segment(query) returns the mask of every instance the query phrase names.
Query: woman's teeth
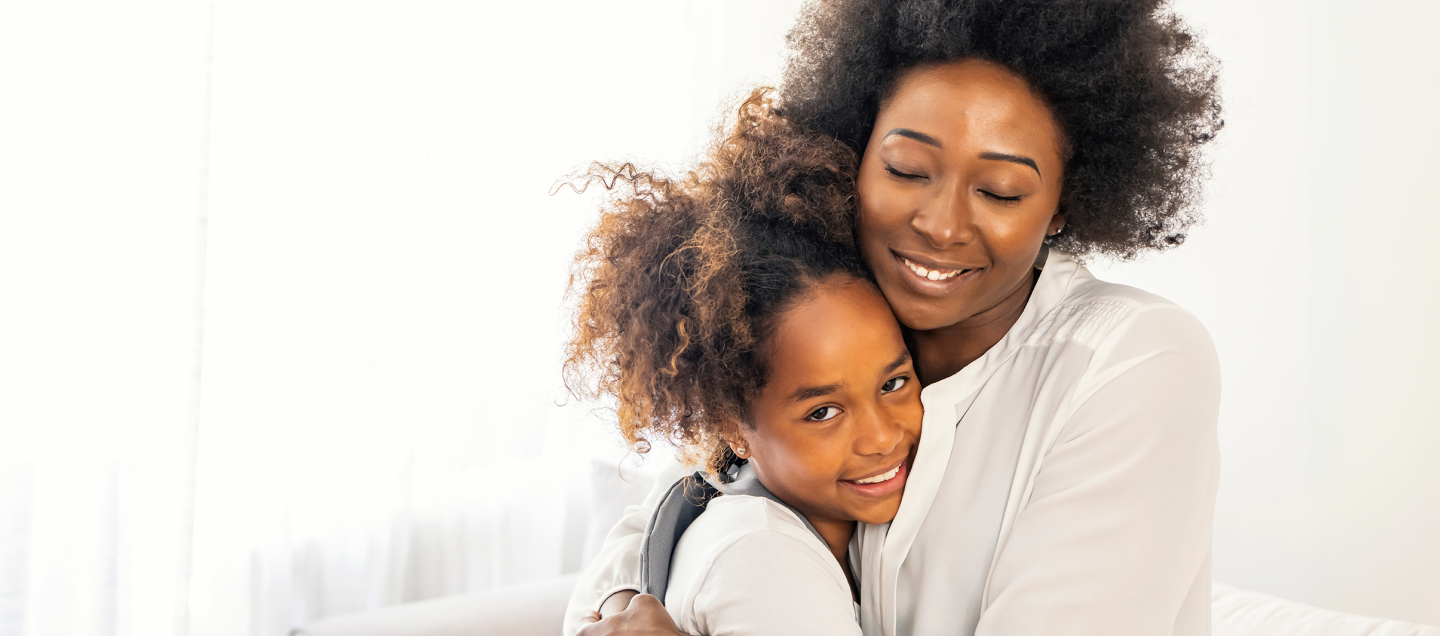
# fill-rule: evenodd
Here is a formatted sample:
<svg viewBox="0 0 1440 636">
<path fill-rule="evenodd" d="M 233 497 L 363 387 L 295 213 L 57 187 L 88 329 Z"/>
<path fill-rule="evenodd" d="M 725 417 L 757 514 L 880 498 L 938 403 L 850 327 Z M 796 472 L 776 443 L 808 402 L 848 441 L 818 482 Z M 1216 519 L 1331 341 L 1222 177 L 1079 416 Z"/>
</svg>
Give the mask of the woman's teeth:
<svg viewBox="0 0 1440 636">
<path fill-rule="evenodd" d="M 910 270 L 921 277 L 933 281 L 943 280 L 951 278 L 962 273 L 967 270 L 933 270 L 920 266 L 902 257 L 902 260 Z"/>
<path fill-rule="evenodd" d="M 885 482 L 895 477 L 898 473 L 900 467 L 898 464 L 896 467 L 885 473 L 868 478 L 854 481 L 853 483 L 860 484 L 871 484 Z"/>
</svg>

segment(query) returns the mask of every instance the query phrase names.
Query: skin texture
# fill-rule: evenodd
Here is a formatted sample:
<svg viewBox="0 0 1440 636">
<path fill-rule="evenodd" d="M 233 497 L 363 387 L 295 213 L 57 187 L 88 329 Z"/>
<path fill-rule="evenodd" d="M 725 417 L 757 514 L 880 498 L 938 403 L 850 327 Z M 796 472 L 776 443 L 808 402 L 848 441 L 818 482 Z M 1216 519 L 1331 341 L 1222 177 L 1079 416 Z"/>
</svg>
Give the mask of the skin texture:
<svg viewBox="0 0 1440 636">
<path fill-rule="evenodd" d="M 823 537 L 848 577 L 849 569 L 845 557 L 856 520 L 881 524 L 892 520 L 899 507 L 908 465 L 919 438 L 922 415 L 919 387 L 899 327 L 883 297 L 870 284 L 834 274 L 781 316 L 766 344 L 770 379 L 750 406 L 752 426 L 742 428 L 742 439 L 730 441 L 737 455 L 751 461 L 763 485 L 801 512 Z M 883 474 L 899 466 L 898 474 L 883 483 L 862 485 L 853 482 Z"/>
<path fill-rule="evenodd" d="M 658 599 L 652 595 L 638 595 L 632 591 L 622 591 L 611 596 L 602 607 L 603 619 L 599 613 L 593 612 L 588 618 L 591 622 L 577 632 L 577 636 L 601 636 L 607 634 L 623 634 L 631 636 L 666 636 L 681 635 L 670 616 Z"/>
<path fill-rule="evenodd" d="M 1033 285 L 1033 265 L 1045 236 L 1059 232 L 1066 220 L 1059 208 L 1064 172 L 1064 138 L 1049 109 L 1022 79 L 999 65 L 977 60 L 963 60 L 915 69 L 904 75 L 881 109 L 862 161 L 857 182 L 859 209 L 858 233 L 861 250 L 893 312 L 908 331 L 921 381 L 926 385 L 952 375 L 997 343 L 1021 315 Z M 957 275 L 937 282 L 917 274 L 903 259 L 926 269 Z"/>
</svg>

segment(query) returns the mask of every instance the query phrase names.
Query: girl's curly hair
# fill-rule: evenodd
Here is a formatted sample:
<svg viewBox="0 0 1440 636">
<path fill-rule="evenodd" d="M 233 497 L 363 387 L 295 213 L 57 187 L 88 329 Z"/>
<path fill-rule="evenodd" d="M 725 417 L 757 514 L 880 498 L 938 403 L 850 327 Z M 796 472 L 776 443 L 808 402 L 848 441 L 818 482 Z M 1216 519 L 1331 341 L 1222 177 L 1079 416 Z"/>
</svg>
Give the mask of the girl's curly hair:
<svg viewBox="0 0 1440 636">
<path fill-rule="evenodd" d="M 1068 217 L 1062 233 L 1049 244 L 1076 256 L 1103 255 L 1129 259 L 1141 251 L 1177 246 L 1196 220 L 1205 168 L 1199 149 L 1223 127 L 1217 88 L 1218 63 L 1161 0 L 824 0 L 810 3 L 789 38 L 792 51 L 782 87 L 784 113 L 801 126 L 837 138 L 859 153 L 866 148 L 879 108 L 908 71 L 921 66 L 974 57 L 1001 64 L 1025 79 L 1049 105 L 1065 133 L 1069 152 L 1060 204 Z"/>
<path fill-rule="evenodd" d="M 733 437 L 735 424 L 748 421 L 747 403 L 767 381 L 763 345 L 776 316 L 801 299 L 817 283 L 835 273 L 870 280 L 853 238 L 855 153 L 835 140 L 802 131 L 775 111 L 769 89 L 758 89 L 740 106 L 735 123 L 690 173 L 673 180 L 626 165 L 593 164 L 583 181 L 604 185 L 610 192 L 599 219 L 574 261 L 569 290 L 580 297 L 576 332 L 568 347 L 564 376 L 572 392 L 583 397 L 611 396 L 616 400 L 618 425 L 625 439 L 639 452 L 648 452 L 650 439 L 668 439 L 694 459 L 708 459 L 711 470 L 722 471 L 728 457 L 723 437 Z"/>
</svg>

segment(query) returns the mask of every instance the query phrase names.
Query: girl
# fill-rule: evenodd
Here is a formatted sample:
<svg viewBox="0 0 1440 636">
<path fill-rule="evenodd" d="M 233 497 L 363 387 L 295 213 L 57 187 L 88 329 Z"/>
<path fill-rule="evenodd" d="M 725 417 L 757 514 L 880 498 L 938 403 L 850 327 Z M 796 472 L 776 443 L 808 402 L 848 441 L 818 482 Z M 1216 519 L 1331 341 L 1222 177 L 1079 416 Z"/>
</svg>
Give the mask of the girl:
<svg viewBox="0 0 1440 636">
<path fill-rule="evenodd" d="M 725 495 L 715 499 L 681 536 L 671 559 L 661 555 L 658 572 L 669 580 L 655 591 L 679 628 L 693 634 L 859 634 L 856 579 L 848 555 L 857 520 L 876 525 L 894 517 L 919 437 L 921 416 L 918 383 L 898 325 L 852 241 L 854 153 L 835 141 L 801 134 L 776 113 L 759 90 L 742 105 L 735 128 L 685 180 L 669 181 L 625 168 L 611 172 L 626 194 L 612 200 L 579 256 L 572 289 L 583 290 L 576 338 L 571 343 L 566 375 L 581 393 L 614 397 L 621 433 L 641 453 L 653 438 L 666 439 L 705 464 Z M 699 483 L 681 484 L 676 491 L 699 490 Z"/>
</svg>

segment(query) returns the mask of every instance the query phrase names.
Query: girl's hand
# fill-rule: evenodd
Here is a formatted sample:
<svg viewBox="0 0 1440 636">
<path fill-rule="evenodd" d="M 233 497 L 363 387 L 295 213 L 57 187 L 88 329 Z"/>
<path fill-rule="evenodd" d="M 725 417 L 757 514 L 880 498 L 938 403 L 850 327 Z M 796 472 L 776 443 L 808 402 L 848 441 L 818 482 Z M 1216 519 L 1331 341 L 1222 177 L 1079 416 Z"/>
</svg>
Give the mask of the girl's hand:
<svg viewBox="0 0 1440 636">
<path fill-rule="evenodd" d="M 587 623 L 575 636 L 686 636 L 679 630 L 662 604 L 652 595 L 637 595 L 633 593 L 622 592 L 612 596 L 602 605 L 603 619 L 600 612 L 593 612 L 583 621 Z M 611 613 L 610 608 L 625 603 L 628 596 L 628 605 L 619 611 Z"/>
</svg>

